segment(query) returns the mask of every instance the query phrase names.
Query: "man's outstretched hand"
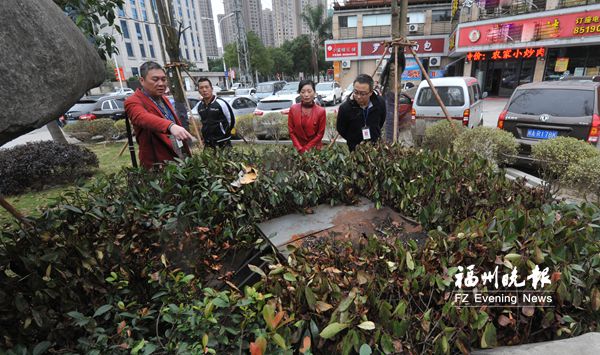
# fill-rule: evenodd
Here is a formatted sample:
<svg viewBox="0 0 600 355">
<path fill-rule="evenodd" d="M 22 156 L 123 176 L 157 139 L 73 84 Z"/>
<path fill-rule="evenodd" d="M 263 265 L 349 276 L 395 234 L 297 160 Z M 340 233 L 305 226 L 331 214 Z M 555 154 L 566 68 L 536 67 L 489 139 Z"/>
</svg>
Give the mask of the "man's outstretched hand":
<svg viewBox="0 0 600 355">
<path fill-rule="evenodd" d="M 194 138 L 193 137 L 186 129 L 178 125 L 174 124 L 170 127 L 170 133 L 176 138 L 183 141 L 190 139 Z"/>
</svg>

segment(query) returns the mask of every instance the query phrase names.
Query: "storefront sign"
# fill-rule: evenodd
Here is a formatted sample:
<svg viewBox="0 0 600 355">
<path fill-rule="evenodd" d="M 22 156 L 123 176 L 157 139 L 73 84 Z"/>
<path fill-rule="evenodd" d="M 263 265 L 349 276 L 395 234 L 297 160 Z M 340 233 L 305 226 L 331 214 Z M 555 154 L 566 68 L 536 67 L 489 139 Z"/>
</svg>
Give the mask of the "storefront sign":
<svg viewBox="0 0 600 355">
<path fill-rule="evenodd" d="M 406 63 L 404 72 L 402 73 L 401 80 L 404 81 L 417 81 L 421 80 L 421 76 L 422 74 L 420 68 L 418 64 L 414 58 L 406 58 Z"/>
<path fill-rule="evenodd" d="M 473 61 L 480 61 L 491 60 L 496 61 L 514 59 L 527 59 L 532 58 L 545 57 L 546 52 L 545 48 L 541 47 L 542 48 L 534 48 L 512 49 L 498 50 L 491 52 L 470 52 L 466 55 L 466 59 L 468 62 Z"/>
<path fill-rule="evenodd" d="M 351 57 L 355 57 L 359 55 L 358 51 L 359 43 L 357 42 L 347 42 L 345 43 L 330 43 L 326 45 L 326 58 L 338 58 Z"/>
<path fill-rule="evenodd" d="M 429 74 L 430 78 L 437 78 L 444 77 L 445 73 L 445 70 L 441 69 L 437 69 L 439 70 L 429 70 Z"/>
<path fill-rule="evenodd" d="M 588 36 L 600 36 L 600 9 L 566 14 L 560 14 L 555 16 L 533 17 L 516 20 L 462 27 L 459 30 L 459 39 L 457 45 L 458 48 L 496 44 L 497 43 L 522 43 L 552 39 L 564 39 Z"/>
<path fill-rule="evenodd" d="M 569 61 L 569 58 L 557 58 L 554 70 L 556 72 L 564 72 L 567 70 Z"/>
<path fill-rule="evenodd" d="M 378 39 L 376 40 L 360 40 L 348 42 L 325 41 L 326 60 L 331 61 L 339 60 L 339 58 L 366 59 L 380 59 L 385 50 L 384 41 L 390 39 Z M 439 56 L 446 55 L 446 38 L 442 36 L 430 36 L 432 37 L 410 38 L 408 39 L 416 43 L 414 50 L 419 54 L 425 56 Z M 388 48 L 388 53 L 391 53 L 391 48 Z"/>
</svg>

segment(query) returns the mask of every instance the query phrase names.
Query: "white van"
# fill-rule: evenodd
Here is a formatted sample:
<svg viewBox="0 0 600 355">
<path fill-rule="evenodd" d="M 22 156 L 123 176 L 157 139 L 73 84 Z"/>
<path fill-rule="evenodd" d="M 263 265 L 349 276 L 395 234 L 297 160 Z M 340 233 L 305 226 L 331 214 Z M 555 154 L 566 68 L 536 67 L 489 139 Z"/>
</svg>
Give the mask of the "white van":
<svg viewBox="0 0 600 355">
<path fill-rule="evenodd" d="M 482 93 L 478 81 L 472 77 L 445 77 L 443 78 L 436 78 L 431 80 L 447 109 L 452 119 L 461 121 L 463 125 L 471 128 L 483 123 L 483 98 L 487 97 L 487 93 Z M 413 105 L 412 115 L 416 123 L 416 136 L 424 136 L 425 128 L 434 123 L 446 118 L 427 81 L 422 81 L 419 86 L 416 93 Z"/>
</svg>

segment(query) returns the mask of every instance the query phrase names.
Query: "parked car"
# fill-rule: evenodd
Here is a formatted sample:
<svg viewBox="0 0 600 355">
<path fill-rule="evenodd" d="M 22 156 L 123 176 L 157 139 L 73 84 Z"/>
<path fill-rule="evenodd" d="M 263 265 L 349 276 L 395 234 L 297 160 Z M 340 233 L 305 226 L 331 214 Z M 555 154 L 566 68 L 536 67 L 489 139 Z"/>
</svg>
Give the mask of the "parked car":
<svg viewBox="0 0 600 355">
<path fill-rule="evenodd" d="M 258 100 L 256 97 L 256 89 L 254 88 L 240 88 L 235 90 L 234 94 L 236 95 L 234 96 L 245 97 L 250 99 L 253 101 L 258 102 Z"/>
<path fill-rule="evenodd" d="M 271 123 L 261 122 L 260 118 L 269 113 L 275 112 L 287 115 L 291 106 L 295 103 L 299 103 L 301 99 L 300 95 L 296 93 L 292 94 L 284 95 L 273 95 L 264 99 L 260 100 L 254 112 L 255 118 L 256 116 L 254 127 L 256 136 L 261 138 L 269 135 L 270 127 L 267 125 Z M 315 101 L 318 105 L 318 98 L 315 98 Z"/>
<path fill-rule="evenodd" d="M 342 101 L 346 101 L 350 95 L 351 95 L 354 89 L 353 84 L 354 83 L 350 83 L 344 91 L 342 95 Z"/>
<path fill-rule="evenodd" d="M 115 91 L 107 94 L 107 95 L 116 96 L 128 96 L 134 93 L 135 92 L 133 89 L 126 87 L 128 88 L 115 88 Z"/>
<path fill-rule="evenodd" d="M 334 105 L 342 101 L 343 91 L 339 83 L 335 82 L 325 82 L 316 84 L 316 90 L 317 94 L 321 96 L 324 103 L 326 104 L 330 104 Z"/>
<path fill-rule="evenodd" d="M 283 88 L 279 91 L 278 90 L 277 95 L 285 95 L 296 94 L 298 91 L 299 81 L 295 81 L 291 82 L 287 82 Z"/>
<path fill-rule="evenodd" d="M 124 106 L 125 96 L 107 95 L 109 96 L 99 95 L 94 95 L 92 96 L 84 96 L 60 118 L 61 123 L 67 124 L 79 120 L 93 120 L 99 118 L 110 118 L 115 120 L 119 119 L 124 111 Z"/>
<path fill-rule="evenodd" d="M 244 87 L 243 86 L 241 83 L 233 83 L 230 89 L 231 90 L 235 91 Z"/>
<path fill-rule="evenodd" d="M 261 100 L 262 99 L 275 94 L 279 91 L 285 86 L 286 82 L 284 81 L 269 81 L 271 82 L 267 82 L 259 83 L 257 86 L 257 91 L 256 93 L 257 99 Z"/>
<path fill-rule="evenodd" d="M 462 122 L 463 125 L 470 128 L 482 124 L 483 120 L 483 99 L 487 97 L 487 93 L 482 93 L 478 82 L 475 78 L 469 77 L 446 77 L 432 79 L 432 82 L 452 119 Z M 412 109 L 413 115 L 416 122 L 416 135 L 421 138 L 424 136 L 426 127 L 446 118 L 444 113 L 435 97 L 433 92 L 426 81 L 422 81 L 418 86 Z"/>
<path fill-rule="evenodd" d="M 600 123 L 599 101 L 600 97 L 600 78 L 592 80 L 571 80 L 539 82 L 521 85 L 516 88 L 499 117 L 497 125 L 500 129 L 510 132 L 516 137 L 520 145 L 519 156 L 519 163 L 528 163 L 532 162 L 529 156 L 531 152 L 531 147 L 541 141 L 561 136 L 572 137 L 589 142 L 600 149 L 599 137 Z"/>
<path fill-rule="evenodd" d="M 256 109 L 257 105 L 255 101 L 251 99 L 246 97 L 230 96 L 219 96 L 223 99 L 229 103 L 233 110 L 235 116 L 250 114 L 254 113 L 255 109 Z M 193 115 L 198 118 L 199 116 L 198 111 L 198 107 L 200 103 L 199 101 L 192 110 Z"/>
</svg>

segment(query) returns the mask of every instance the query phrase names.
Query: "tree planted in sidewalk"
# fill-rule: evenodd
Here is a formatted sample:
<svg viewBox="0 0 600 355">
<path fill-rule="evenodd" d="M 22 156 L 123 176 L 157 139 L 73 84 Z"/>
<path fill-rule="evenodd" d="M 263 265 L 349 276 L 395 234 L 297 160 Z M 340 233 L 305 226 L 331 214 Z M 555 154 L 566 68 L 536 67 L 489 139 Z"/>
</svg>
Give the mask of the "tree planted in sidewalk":
<svg viewBox="0 0 600 355">
<path fill-rule="evenodd" d="M 313 75 L 318 79 L 319 71 L 319 60 L 318 55 L 320 48 L 326 39 L 331 37 L 332 18 L 326 15 L 326 9 L 323 4 L 319 4 L 316 6 L 307 5 L 302 12 L 301 17 L 308 27 L 310 31 L 310 37 L 312 48 L 312 63 Z"/>
</svg>

